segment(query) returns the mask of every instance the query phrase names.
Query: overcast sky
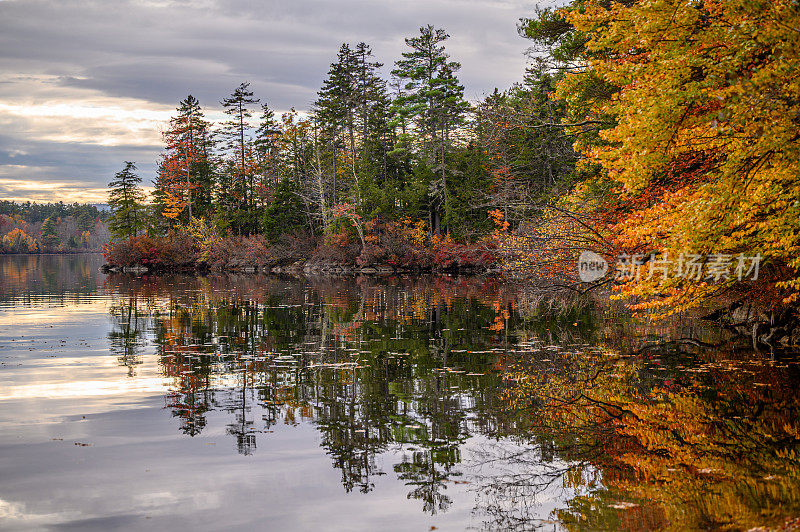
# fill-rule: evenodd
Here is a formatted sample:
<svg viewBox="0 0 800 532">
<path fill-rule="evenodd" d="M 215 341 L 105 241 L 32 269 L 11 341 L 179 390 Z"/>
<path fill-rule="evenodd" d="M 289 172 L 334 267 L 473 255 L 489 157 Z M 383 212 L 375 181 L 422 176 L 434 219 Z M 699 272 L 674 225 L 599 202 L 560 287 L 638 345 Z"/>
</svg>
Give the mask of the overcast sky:
<svg viewBox="0 0 800 532">
<path fill-rule="evenodd" d="M 161 147 L 160 131 L 180 100 L 190 93 L 198 97 L 210 117 L 219 109 L 219 101 L 243 81 L 250 81 L 253 92 L 276 110 L 308 109 L 341 43 L 364 41 L 371 45 L 386 74 L 405 48 L 404 37 L 414 35 L 423 24 L 445 28 L 451 36 L 446 45 L 452 58 L 463 64 L 460 76 L 468 98 L 475 101 L 495 88 L 505 88 L 522 77 L 528 43 L 515 31 L 519 18 L 534 14 L 536 2 L 476 0 L 443 1 L 425 0 L 368 1 L 364 0 L 261 0 L 0 0 L 0 199 L 51 201 L 105 202 L 105 185 L 126 159 L 136 162 L 149 185 Z"/>
</svg>

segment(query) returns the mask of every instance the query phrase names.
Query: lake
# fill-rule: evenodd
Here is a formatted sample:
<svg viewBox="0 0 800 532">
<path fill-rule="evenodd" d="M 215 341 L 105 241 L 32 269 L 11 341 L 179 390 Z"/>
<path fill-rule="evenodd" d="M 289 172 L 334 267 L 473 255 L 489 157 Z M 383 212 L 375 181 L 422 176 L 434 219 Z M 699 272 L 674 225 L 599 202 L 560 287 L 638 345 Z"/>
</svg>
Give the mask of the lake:
<svg viewBox="0 0 800 532">
<path fill-rule="evenodd" d="M 644 530 L 797 526 L 800 515 L 800 376 L 797 353 L 758 352 L 704 321 L 686 315 L 658 323 L 634 317 L 605 295 L 577 294 L 482 277 L 412 276 L 301 278 L 263 275 L 159 276 L 103 275 L 99 255 L 0 256 L 0 528 L 5 530 L 54 529 L 105 530 L 226 529 L 323 530 Z"/>
</svg>

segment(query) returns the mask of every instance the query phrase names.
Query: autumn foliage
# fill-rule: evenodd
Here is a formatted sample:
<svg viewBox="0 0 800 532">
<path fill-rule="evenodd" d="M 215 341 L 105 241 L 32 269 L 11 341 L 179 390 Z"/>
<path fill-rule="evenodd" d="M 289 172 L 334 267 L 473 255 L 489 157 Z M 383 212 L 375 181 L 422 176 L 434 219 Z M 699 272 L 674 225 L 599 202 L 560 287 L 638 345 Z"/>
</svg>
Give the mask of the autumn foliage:
<svg viewBox="0 0 800 532">
<path fill-rule="evenodd" d="M 173 233 L 164 237 L 154 237 L 147 235 L 141 235 L 110 243 L 104 247 L 104 254 L 109 265 L 118 267 L 137 266 L 143 266 L 155 269 L 170 269 L 189 268 L 195 266 L 197 259 L 197 252 L 189 235 L 178 233 Z"/>
<path fill-rule="evenodd" d="M 693 377 L 671 376 L 660 379 L 646 374 L 646 357 L 623 357 L 611 351 L 559 355 L 557 360 L 543 367 L 534 362 L 521 362 L 504 374 L 504 386 L 498 397 L 508 411 L 525 412 L 531 425 L 553 435 L 563 455 L 590 461 L 603 477 L 602 488 L 573 499 L 568 507 L 558 511 L 559 519 L 579 529 L 605 529 L 601 524 L 610 518 L 624 519 L 613 529 L 750 529 L 755 524 L 777 528 L 797 505 L 800 470 L 797 449 L 799 403 L 789 370 L 757 360 L 746 362 L 716 361 L 693 367 Z M 712 382 L 715 393 L 707 393 Z"/>
<path fill-rule="evenodd" d="M 2 248 L 7 251 L 13 253 L 26 253 L 38 251 L 38 245 L 35 239 L 31 236 L 25 233 L 25 231 L 15 226 L 9 233 L 2 237 Z"/>
<path fill-rule="evenodd" d="M 618 252 L 692 254 L 762 255 L 777 291 L 782 290 L 787 302 L 796 300 L 800 289 L 800 205 L 797 194 L 800 171 L 800 138 L 797 134 L 800 114 L 800 49 L 797 45 L 800 11 L 796 3 L 783 1 L 699 1 L 658 0 L 631 4 L 586 2 L 580 10 L 569 6 L 562 11 L 564 18 L 586 37 L 587 70 L 566 76 L 558 87 L 558 95 L 569 98 L 583 78 L 594 76 L 619 89 L 608 98 L 592 102 L 594 112 L 615 117 L 615 126 L 600 131 L 600 141 L 582 148 L 589 161 L 600 165 L 610 193 L 599 205 L 598 211 L 615 214 L 604 231 Z M 676 276 L 643 278 L 621 285 L 620 295 L 637 300 L 637 306 L 667 313 L 684 310 L 732 287 L 737 280 L 695 283 Z"/>
<path fill-rule="evenodd" d="M 257 125 L 251 119 L 257 99 L 244 82 L 223 103 L 229 118 L 218 140 L 193 96 L 183 101 L 164 136 L 166 147 L 159 168 L 149 233 L 163 239 L 168 231 L 185 235 L 198 265 L 235 268 L 295 264 L 447 270 L 500 267 L 505 273 L 588 289 L 577 277 L 576 258 L 587 249 L 619 268 L 621 256 L 635 257 L 645 274 L 606 278 L 592 286 L 611 286 L 636 309 L 658 316 L 684 311 L 722 296 L 792 304 L 800 293 L 800 149 L 800 61 L 797 40 L 800 12 L 796 2 L 784 0 L 640 0 L 608 3 L 603 0 L 578 0 L 561 8 L 539 10 L 533 19 L 523 19 L 519 29 L 542 53 L 528 66 L 522 81 L 502 92 L 497 90 L 472 107 L 471 120 L 464 120 L 468 105 L 455 75 L 459 63 L 447 61 L 445 31 L 428 26 L 405 43 L 411 47 L 395 65 L 394 74 L 409 83 L 390 92 L 367 45 L 342 46 L 310 115 L 291 110 L 280 118 L 264 103 Z M 734 275 L 690 277 L 675 269 L 651 276 L 656 257 L 695 257 L 705 267 L 718 258 L 760 257 L 759 279 Z M 434 63 L 444 85 L 431 92 L 418 76 Z M 137 246 L 120 243 L 120 257 L 132 257 Z M 141 258 L 167 265 L 168 260 L 141 253 Z M 437 94 L 446 88 L 452 92 L 441 102 Z M 168 257 L 170 244 L 156 245 Z"/>
</svg>

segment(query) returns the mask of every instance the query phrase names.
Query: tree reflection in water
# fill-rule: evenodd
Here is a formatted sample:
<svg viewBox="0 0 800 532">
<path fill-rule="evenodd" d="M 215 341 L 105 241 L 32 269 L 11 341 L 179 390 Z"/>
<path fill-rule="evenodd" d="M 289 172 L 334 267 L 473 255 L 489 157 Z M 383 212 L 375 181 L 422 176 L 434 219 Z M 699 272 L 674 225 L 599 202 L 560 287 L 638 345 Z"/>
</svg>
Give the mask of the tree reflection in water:
<svg viewBox="0 0 800 532">
<path fill-rule="evenodd" d="M 489 528 L 531 529 L 557 522 L 564 528 L 639 529 L 776 526 L 799 511 L 797 366 L 787 354 L 779 361 L 754 358 L 731 344 L 722 349 L 682 351 L 684 343 L 654 344 L 653 339 L 693 338 L 692 344 L 720 342 L 722 334 L 685 319 L 647 328 L 600 299 L 572 295 L 538 296 L 534 290 L 489 279 L 428 278 L 416 279 L 302 280 L 262 276 L 132 278 L 114 275 L 105 282 L 116 299 L 112 312 L 116 326 L 109 339 L 122 364 L 132 369 L 151 339 L 162 372 L 172 383 L 164 403 L 180 421 L 180 430 L 193 437 L 205 430 L 211 412 L 229 415 L 225 431 L 235 439 L 238 453 L 250 454 L 277 425 L 313 424 L 347 491 L 371 492 L 378 477 L 391 474 L 408 486 L 408 497 L 419 500 L 425 513 L 445 512 L 454 503 L 447 486 L 465 483 L 475 492 L 476 512 Z M 385 471 L 384 460 L 395 462 Z"/>
<path fill-rule="evenodd" d="M 524 486 L 534 492 L 561 473 L 568 484 L 593 488 L 569 499 L 566 507 L 558 510 L 554 516 L 569 529 L 747 529 L 755 525 L 786 526 L 786 517 L 800 514 L 800 399 L 795 388 L 800 378 L 797 364 L 757 358 L 734 359 L 731 353 L 660 352 L 659 357 L 623 356 L 608 352 L 584 350 L 557 354 L 546 366 L 534 360 L 521 361 L 504 376 L 505 384 L 501 394 L 506 408 L 528 415 L 533 430 L 550 436 L 565 463 L 561 468 L 528 476 Z M 542 464 L 532 448 L 509 458 L 521 470 Z M 515 484 L 514 478 L 494 478 L 483 486 L 490 492 Z"/>
<path fill-rule="evenodd" d="M 127 368 L 129 377 L 136 377 L 136 367 L 142 363 L 141 356 L 144 352 L 146 346 L 147 318 L 139 313 L 137 298 L 131 295 L 127 300 L 111 307 L 110 312 L 114 326 L 108 337 L 110 351 L 117 356 L 119 363 Z"/>
</svg>

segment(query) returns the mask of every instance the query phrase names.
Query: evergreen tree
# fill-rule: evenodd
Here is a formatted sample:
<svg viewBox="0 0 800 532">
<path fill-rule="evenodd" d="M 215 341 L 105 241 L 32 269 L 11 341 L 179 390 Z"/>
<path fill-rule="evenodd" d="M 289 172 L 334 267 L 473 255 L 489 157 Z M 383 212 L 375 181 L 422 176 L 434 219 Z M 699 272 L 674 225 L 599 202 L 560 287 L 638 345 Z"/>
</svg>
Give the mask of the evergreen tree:
<svg viewBox="0 0 800 532">
<path fill-rule="evenodd" d="M 113 235 L 118 238 L 124 238 L 137 235 L 145 226 L 144 207 L 143 203 L 145 196 L 140 187 L 141 179 L 135 172 L 136 168 L 135 163 L 126 161 L 123 169 L 115 174 L 114 178 L 109 184 L 110 191 L 109 196 L 109 204 L 112 210 L 112 215 L 109 221 L 109 227 Z"/>
<path fill-rule="evenodd" d="M 77 219 L 77 228 L 80 233 L 87 232 L 91 232 L 94 227 L 94 218 L 89 213 L 84 211 L 80 213 Z"/>
<path fill-rule="evenodd" d="M 362 172 L 365 180 L 385 184 L 387 177 L 387 153 L 389 149 L 389 101 L 386 92 L 386 83 L 377 72 L 383 65 L 379 62 L 370 60 L 373 52 L 366 43 L 361 42 L 356 46 L 355 53 L 357 103 L 358 121 L 361 127 L 361 155 L 359 159 L 362 163 Z"/>
<path fill-rule="evenodd" d="M 176 116 L 170 119 L 169 127 L 163 134 L 166 145 L 166 151 L 160 161 L 156 187 L 159 192 L 153 196 L 160 213 L 173 221 L 182 219 L 188 223 L 192 216 L 205 216 L 211 209 L 213 185 L 213 165 L 211 161 L 212 142 L 209 125 L 205 119 L 198 100 L 191 95 L 179 103 Z"/>
<path fill-rule="evenodd" d="M 401 114 L 415 121 L 416 132 L 424 161 L 431 171 L 429 188 L 430 210 L 430 227 L 433 232 L 440 233 L 442 211 L 448 209 L 447 156 L 451 132 L 459 125 L 468 106 L 463 97 L 464 87 L 459 83 L 455 73 L 461 68 L 458 62 L 450 61 L 442 43 L 450 36 L 443 30 L 429 25 L 420 28 L 420 36 L 404 39 L 411 50 L 403 53 L 403 59 L 397 61 L 393 74 L 398 78 L 406 81 L 404 88 L 407 93 L 398 97 L 395 105 Z"/>
<path fill-rule="evenodd" d="M 282 131 L 280 125 L 276 119 L 273 110 L 269 108 L 268 103 L 262 104 L 262 111 L 255 134 L 255 149 L 258 156 L 259 167 L 262 178 L 262 185 L 271 187 L 273 190 L 277 187 L 280 174 L 280 155 L 281 137 Z"/>
<path fill-rule="evenodd" d="M 338 53 L 336 62 L 331 64 L 328 76 L 323 82 L 323 86 L 318 93 L 318 99 L 315 106 L 319 129 L 317 141 L 323 143 L 329 153 L 329 172 L 321 171 L 331 176 L 332 203 L 336 204 L 341 199 L 337 193 L 342 184 L 339 175 L 352 177 L 354 195 L 358 200 L 358 178 L 356 170 L 356 148 L 355 143 L 357 98 L 356 73 L 356 59 L 348 43 L 343 43 Z M 343 167 L 340 162 L 346 163 Z M 340 151 L 340 140 L 342 147 Z"/>
<path fill-rule="evenodd" d="M 330 203 L 334 205 L 342 201 L 351 201 L 360 206 L 365 192 L 376 188 L 377 184 L 385 184 L 387 172 L 386 155 L 389 141 L 388 104 L 385 81 L 380 78 L 378 71 L 383 64 L 372 60 L 372 51 L 366 43 L 360 42 L 353 50 L 347 42 L 340 47 L 336 62 L 332 63 L 316 103 L 317 137 L 320 164 L 321 182 L 326 190 L 330 189 L 332 196 Z"/>
<path fill-rule="evenodd" d="M 276 242 L 281 235 L 294 233 L 302 229 L 306 226 L 303 214 L 304 206 L 302 201 L 298 194 L 297 187 L 292 181 L 285 179 L 278 184 L 273 201 L 266 210 L 262 218 L 262 228 L 264 236 L 272 242 Z"/>
<path fill-rule="evenodd" d="M 49 217 L 44 222 L 41 229 L 41 241 L 44 248 L 54 248 L 58 246 L 60 242 L 60 240 L 56 230 L 56 223 L 53 217 Z"/>
<path fill-rule="evenodd" d="M 224 142 L 224 146 L 232 157 L 236 177 L 232 191 L 238 212 L 233 213 L 235 227 L 239 234 L 243 232 L 249 234 L 255 232 L 257 228 L 257 217 L 254 211 L 255 204 L 253 195 L 255 172 L 250 134 L 251 130 L 251 125 L 249 121 L 252 116 L 251 107 L 260 101 L 249 88 L 249 82 L 242 82 L 230 96 L 220 101 L 225 112 L 231 118 L 222 125 L 221 135 Z"/>
</svg>

